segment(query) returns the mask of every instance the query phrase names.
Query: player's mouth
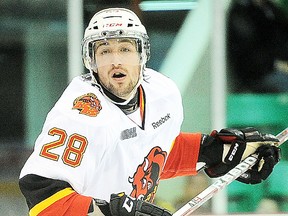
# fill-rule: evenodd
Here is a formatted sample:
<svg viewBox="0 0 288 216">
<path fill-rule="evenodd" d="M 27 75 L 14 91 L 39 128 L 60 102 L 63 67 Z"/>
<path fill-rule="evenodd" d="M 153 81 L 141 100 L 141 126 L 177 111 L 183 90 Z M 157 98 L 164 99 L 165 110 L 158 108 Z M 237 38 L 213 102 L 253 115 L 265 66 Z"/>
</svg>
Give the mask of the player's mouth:
<svg viewBox="0 0 288 216">
<path fill-rule="evenodd" d="M 112 78 L 115 80 L 120 81 L 124 80 L 126 76 L 126 74 L 122 72 L 117 71 L 112 74 Z"/>
</svg>

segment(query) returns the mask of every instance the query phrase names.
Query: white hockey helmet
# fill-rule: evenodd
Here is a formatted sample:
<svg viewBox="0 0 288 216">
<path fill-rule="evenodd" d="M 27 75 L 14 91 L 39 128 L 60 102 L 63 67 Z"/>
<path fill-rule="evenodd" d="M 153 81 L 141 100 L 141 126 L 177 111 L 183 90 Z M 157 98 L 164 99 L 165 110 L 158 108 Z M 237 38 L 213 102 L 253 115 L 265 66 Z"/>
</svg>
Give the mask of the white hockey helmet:
<svg viewBox="0 0 288 216">
<path fill-rule="evenodd" d="M 135 13 L 130 10 L 123 8 L 108 8 L 100 11 L 93 16 L 85 30 L 84 37 L 81 44 L 82 48 L 82 59 L 84 64 L 87 69 L 91 72 L 94 67 L 95 61 L 94 57 L 93 44 L 98 40 L 118 38 L 129 38 L 136 39 L 138 51 L 140 55 L 142 70 L 145 66 L 150 56 L 150 45 L 148 36 L 145 28 Z"/>
</svg>

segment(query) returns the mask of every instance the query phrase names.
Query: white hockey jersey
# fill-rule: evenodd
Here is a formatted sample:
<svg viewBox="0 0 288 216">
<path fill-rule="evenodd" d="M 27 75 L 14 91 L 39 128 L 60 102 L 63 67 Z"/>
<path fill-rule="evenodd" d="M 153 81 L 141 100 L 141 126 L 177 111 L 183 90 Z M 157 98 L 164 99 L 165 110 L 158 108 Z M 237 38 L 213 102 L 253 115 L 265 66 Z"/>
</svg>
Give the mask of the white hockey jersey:
<svg viewBox="0 0 288 216">
<path fill-rule="evenodd" d="M 174 140 L 179 133 L 183 117 L 182 103 L 179 91 L 174 83 L 167 77 L 151 69 L 146 69 L 144 80 L 140 87 L 140 107 L 138 112 L 141 117 L 142 124 L 138 125 L 126 115 L 119 108 L 104 97 L 96 86 L 82 76 L 77 77 L 72 81 L 58 101 L 49 113 L 44 124 L 43 130 L 36 141 L 34 151 L 21 171 L 20 178 L 28 174 L 34 174 L 53 179 L 58 179 L 68 182 L 76 192 L 83 195 L 101 199 L 109 200 L 110 194 L 121 192 L 150 201 L 153 200 L 157 188 L 160 175 L 170 151 Z"/>
</svg>

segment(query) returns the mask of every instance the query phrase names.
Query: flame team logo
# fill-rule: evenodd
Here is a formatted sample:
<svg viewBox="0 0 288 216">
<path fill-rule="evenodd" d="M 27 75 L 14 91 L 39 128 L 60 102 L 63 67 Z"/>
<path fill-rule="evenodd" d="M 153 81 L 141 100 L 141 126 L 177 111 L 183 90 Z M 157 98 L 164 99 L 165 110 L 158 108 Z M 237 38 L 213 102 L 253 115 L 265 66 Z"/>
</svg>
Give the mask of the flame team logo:
<svg viewBox="0 0 288 216">
<path fill-rule="evenodd" d="M 155 196 L 155 194 L 157 190 L 159 182 L 159 176 L 163 169 L 164 163 L 167 155 L 168 154 L 164 151 L 159 147 L 154 147 L 148 154 L 144 159 L 143 163 L 138 166 L 136 172 L 135 172 L 133 177 L 129 177 L 129 182 L 132 184 L 133 190 L 130 195 L 130 196 L 134 197 L 138 199 L 142 199 L 149 202 L 152 202 Z"/>
<path fill-rule="evenodd" d="M 92 117 L 96 117 L 99 113 L 102 108 L 100 101 L 95 94 L 91 93 L 88 93 L 76 98 L 73 103 L 73 108 L 71 109 L 75 109 L 79 110 L 79 113 L 82 114 Z"/>
</svg>

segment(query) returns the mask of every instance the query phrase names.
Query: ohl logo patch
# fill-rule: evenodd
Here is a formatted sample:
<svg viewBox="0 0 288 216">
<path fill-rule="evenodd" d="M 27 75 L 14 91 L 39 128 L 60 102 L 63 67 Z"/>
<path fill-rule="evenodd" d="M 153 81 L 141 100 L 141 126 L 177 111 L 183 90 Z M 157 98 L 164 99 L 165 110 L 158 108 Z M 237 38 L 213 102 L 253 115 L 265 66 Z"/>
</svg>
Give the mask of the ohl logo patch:
<svg viewBox="0 0 288 216">
<path fill-rule="evenodd" d="M 150 152 L 148 154 L 144 159 L 143 163 L 138 166 L 136 171 L 133 176 L 134 177 L 129 177 L 129 183 L 131 183 L 133 188 L 133 190 L 130 195 L 131 196 L 135 198 L 144 200 L 150 202 L 152 202 L 155 196 L 155 194 L 157 190 L 159 182 L 160 174 L 162 172 L 167 153 L 157 146 L 157 147 L 152 148 Z"/>
<path fill-rule="evenodd" d="M 75 109 L 79 110 L 79 114 L 83 114 L 92 117 L 96 117 L 99 113 L 102 108 L 100 101 L 95 94 L 91 93 L 88 93 L 76 98 L 73 103 L 73 108 L 71 109 Z"/>
</svg>

